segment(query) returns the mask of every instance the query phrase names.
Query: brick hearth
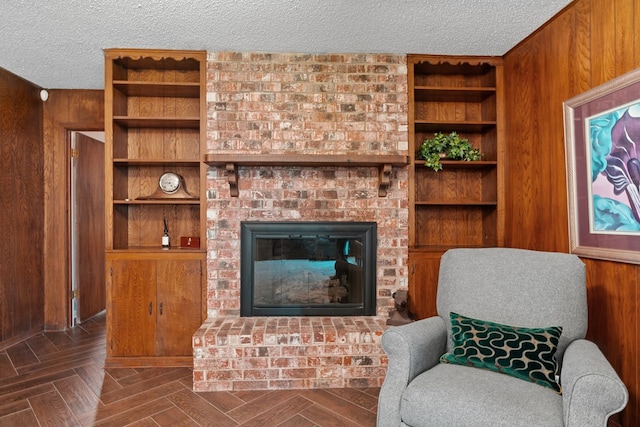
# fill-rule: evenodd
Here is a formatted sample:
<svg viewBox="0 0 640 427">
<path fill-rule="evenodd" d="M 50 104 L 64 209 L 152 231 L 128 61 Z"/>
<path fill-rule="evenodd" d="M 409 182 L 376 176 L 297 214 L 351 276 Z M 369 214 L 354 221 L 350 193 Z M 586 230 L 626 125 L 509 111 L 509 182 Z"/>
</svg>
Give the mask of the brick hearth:
<svg viewBox="0 0 640 427">
<path fill-rule="evenodd" d="M 263 165 L 237 168 L 238 196 L 231 197 L 227 172 L 224 166 L 209 167 L 207 174 L 207 320 L 194 336 L 194 389 L 199 390 L 313 388 L 380 385 L 386 369 L 386 360 L 379 342 L 389 310 L 393 308 L 392 292 L 407 288 L 408 226 L 408 168 L 394 166 L 386 197 L 378 197 L 379 172 L 377 168 L 354 166 L 315 167 Z M 333 154 L 408 155 L 406 56 L 402 55 L 362 54 L 310 54 L 209 52 L 207 67 L 207 149 L 210 154 L 236 154 L 304 155 Z M 240 225 L 242 221 L 297 221 L 373 221 L 377 222 L 376 316 L 368 318 L 240 318 Z"/>
<path fill-rule="evenodd" d="M 385 327 L 385 320 L 374 317 L 252 317 L 248 318 L 222 318 L 212 319 L 203 324 L 194 338 L 194 390 L 200 391 L 329 388 L 356 387 L 381 387 L 386 370 L 387 358 L 380 346 L 380 339 Z"/>
</svg>

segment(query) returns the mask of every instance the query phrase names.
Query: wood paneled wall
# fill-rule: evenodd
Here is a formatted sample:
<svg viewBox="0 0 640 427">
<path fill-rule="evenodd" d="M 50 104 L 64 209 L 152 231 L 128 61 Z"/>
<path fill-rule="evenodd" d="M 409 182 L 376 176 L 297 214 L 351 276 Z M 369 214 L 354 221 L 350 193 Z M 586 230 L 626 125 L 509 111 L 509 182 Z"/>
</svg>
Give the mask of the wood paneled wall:
<svg viewBox="0 0 640 427">
<path fill-rule="evenodd" d="M 43 255 L 44 217 L 42 204 L 43 192 L 42 103 L 39 97 L 40 88 L 3 69 L 0 69 L 0 189 L 0 285 L 0 347 L 5 347 L 41 330 L 43 325 Z"/>
<path fill-rule="evenodd" d="M 576 0 L 540 29 L 505 55 L 507 132 L 506 211 L 505 244 L 509 247 L 565 252 L 569 250 L 566 177 L 564 145 L 563 101 L 640 66 L 640 0 Z M 640 266 L 585 258 L 588 273 L 589 337 L 600 346 L 629 389 L 630 401 L 624 412 L 613 419 L 622 426 L 636 426 L 640 424 L 639 404 L 639 365 L 638 294 Z"/>
<path fill-rule="evenodd" d="M 69 326 L 70 318 L 70 218 L 69 196 L 70 186 L 70 144 L 69 133 L 74 130 L 96 131 L 104 129 L 104 90 L 51 90 L 49 99 L 44 106 L 44 148 L 45 152 L 44 177 L 44 215 L 46 232 L 44 238 L 44 327 L 48 330 L 60 330 Z"/>
</svg>

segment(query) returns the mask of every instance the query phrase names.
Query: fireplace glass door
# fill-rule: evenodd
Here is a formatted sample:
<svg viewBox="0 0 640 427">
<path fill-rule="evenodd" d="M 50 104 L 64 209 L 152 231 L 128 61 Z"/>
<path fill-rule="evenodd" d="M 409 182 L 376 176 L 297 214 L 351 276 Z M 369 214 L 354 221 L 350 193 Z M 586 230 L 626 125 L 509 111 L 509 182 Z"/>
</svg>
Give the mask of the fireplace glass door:
<svg viewBox="0 0 640 427">
<path fill-rule="evenodd" d="M 376 223 L 331 222 L 317 223 L 279 222 L 244 222 L 242 226 L 241 275 L 241 316 L 315 316 L 373 315 L 375 311 L 375 282 Z"/>
</svg>

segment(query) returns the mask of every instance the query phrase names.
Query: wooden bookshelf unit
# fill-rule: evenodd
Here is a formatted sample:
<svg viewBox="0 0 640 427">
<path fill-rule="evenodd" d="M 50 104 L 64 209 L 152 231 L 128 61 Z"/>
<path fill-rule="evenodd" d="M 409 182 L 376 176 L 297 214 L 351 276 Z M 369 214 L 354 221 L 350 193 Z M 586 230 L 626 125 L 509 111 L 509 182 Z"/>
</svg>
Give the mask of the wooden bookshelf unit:
<svg viewBox="0 0 640 427">
<path fill-rule="evenodd" d="M 192 365 L 191 336 L 206 318 L 205 290 L 206 286 L 205 247 L 184 249 L 179 247 L 180 238 L 185 236 L 196 237 L 205 242 L 206 199 L 205 194 L 206 166 L 202 161 L 206 135 L 206 51 L 190 51 L 120 49 L 105 49 L 105 186 L 107 309 L 107 364 L 111 366 L 174 365 Z M 177 172 L 190 197 L 158 197 L 160 175 L 166 172 Z M 162 248 L 165 220 L 168 227 L 170 239 L 170 248 Z"/>
<path fill-rule="evenodd" d="M 426 55 L 408 55 L 409 127 L 409 152 L 410 156 L 409 181 L 410 210 L 409 215 L 409 294 L 413 301 L 411 309 L 421 318 L 435 315 L 435 292 L 440 257 L 448 248 L 463 247 L 491 247 L 503 245 L 504 224 L 503 175 L 503 129 L 502 59 L 495 57 L 473 57 Z M 443 169 L 437 172 L 424 166 L 424 161 L 416 157 L 423 141 L 438 132 L 449 133 L 454 131 L 470 141 L 474 147 L 482 150 L 483 158 L 479 161 L 442 161 Z"/>
</svg>

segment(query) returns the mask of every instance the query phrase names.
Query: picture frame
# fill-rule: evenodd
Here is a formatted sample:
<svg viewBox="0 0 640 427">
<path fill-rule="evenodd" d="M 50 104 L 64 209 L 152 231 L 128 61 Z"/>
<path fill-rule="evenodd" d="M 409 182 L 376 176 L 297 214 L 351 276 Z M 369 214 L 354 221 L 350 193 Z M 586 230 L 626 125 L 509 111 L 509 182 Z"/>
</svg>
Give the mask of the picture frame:
<svg viewBox="0 0 640 427">
<path fill-rule="evenodd" d="M 563 102 L 568 202 L 570 252 L 580 256 L 629 263 L 640 264 L 640 69 L 636 69 Z"/>
</svg>

